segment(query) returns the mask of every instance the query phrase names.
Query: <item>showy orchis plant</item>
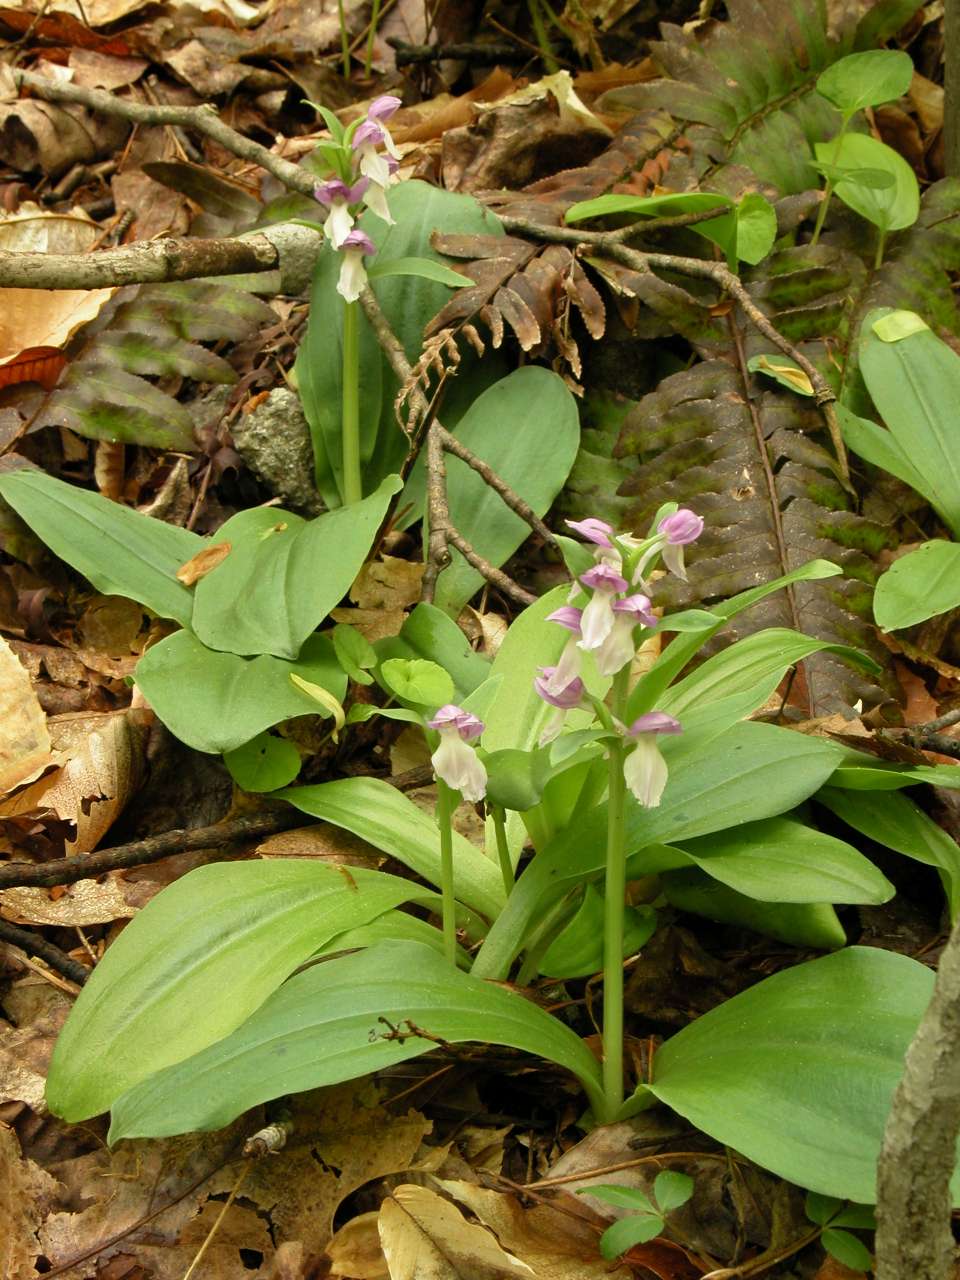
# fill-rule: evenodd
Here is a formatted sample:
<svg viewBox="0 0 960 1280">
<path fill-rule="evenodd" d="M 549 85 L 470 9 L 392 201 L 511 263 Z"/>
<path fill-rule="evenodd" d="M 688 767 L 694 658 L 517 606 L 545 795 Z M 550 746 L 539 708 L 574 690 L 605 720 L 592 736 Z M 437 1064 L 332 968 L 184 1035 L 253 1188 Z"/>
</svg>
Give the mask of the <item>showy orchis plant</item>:
<svg viewBox="0 0 960 1280">
<path fill-rule="evenodd" d="M 670 507 L 659 512 L 652 533 L 645 539 L 616 535 L 609 524 L 594 518 L 566 523 L 595 546 L 595 565 L 580 576 L 569 603 L 549 616 L 571 634 L 557 666 L 542 668 L 535 683 L 536 693 L 558 711 L 542 733 L 541 744 L 559 735 L 566 715 L 573 708 L 592 707 L 604 733 L 608 757 L 608 816 L 605 878 L 603 1084 L 608 1114 L 616 1114 L 623 1100 L 623 963 L 626 868 L 624 830 L 627 789 L 643 807 L 658 807 L 667 781 L 667 767 L 657 742 L 658 735 L 681 733 L 681 722 L 662 711 L 650 711 L 625 725 L 631 666 L 638 646 L 659 625 L 648 595 L 632 588 L 646 586 L 645 578 L 661 558 L 668 571 L 685 578 L 683 548 L 701 536 L 704 520 L 690 510 Z M 592 652 L 600 675 L 613 678 L 609 706 L 586 691 L 579 671 L 583 652 Z"/>
<path fill-rule="evenodd" d="M 398 109 L 401 99 L 384 94 L 372 102 L 365 117 L 344 129 L 330 112 L 318 107 L 330 128 L 333 140 L 320 146 L 321 154 L 334 171 L 332 176 L 315 186 L 315 198 L 328 212 L 322 228 L 331 246 L 343 256 L 337 288 L 344 300 L 342 365 L 342 408 L 343 498 L 346 505 L 362 498 L 359 420 L 359 296 L 368 279 L 363 259 L 376 252 L 372 240 L 354 224 L 365 207 L 389 225 L 394 222 L 385 196 L 398 168 L 398 153 L 385 123 Z"/>
<path fill-rule="evenodd" d="M 441 840 L 441 876 L 442 918 L 445 956 L 455 968 L 457 961 L 456 905 L 453 859 L 453 832 L 452 821 L 458 794 L 466 801 L 475 803 L 483 799 L 486 791 L 487 771 L 472 745 L 483 732 L 485 726 L 479 718 L 453 704 L 445 704 L 425 726 L 439 734 L 440 741 L 431 758 L 437 785 L 437 805 L 436 814 Z"/>
</svg>

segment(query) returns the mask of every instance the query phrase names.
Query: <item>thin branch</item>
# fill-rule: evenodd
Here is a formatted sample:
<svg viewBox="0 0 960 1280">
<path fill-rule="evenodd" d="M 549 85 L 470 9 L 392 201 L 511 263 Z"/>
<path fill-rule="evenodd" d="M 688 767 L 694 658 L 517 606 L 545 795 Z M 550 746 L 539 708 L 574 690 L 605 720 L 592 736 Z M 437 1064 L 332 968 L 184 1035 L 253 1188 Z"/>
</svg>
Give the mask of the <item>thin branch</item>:
<svg viewBox="0 0 960 1280">
<path fill-rule="evenodd" d="M 466 463 L 498 494 L 507 506 L 523 519 L 538 534 L 548 543 L 552 545 L 556 540 L 553 533 L 537 515 L 535 511 L 517 494 L 502 479 L 488 464 L 474 454 L 453 435 L 439 423 L 433 423 L 434 427 L 438 432 L 444 451 L 451 453 Z"/>
<path fill-rule="evenodd" d="M 0 942 L 6 942 L 19 948 L 29 955 L 41 959 L 54 970 L 79 986 L 83 985 L 89 976 L 90 971 L 83 965 L 69 957 L 66 953 L 34 931 L 22 928 L 0 919 Z"/>
<path fill-rule="evenodd" d="M 647 234 L 665 230 L 689 227 L 715 218 L 731 211 L 729 206 L 717 206 L 712 208 L 684 214 L 654 218 L 644 218 L 609 233 L 603 233 L 612 242 L 624 243 Z"/>
<path fill-rule="evenodd" d="M 267 171 L 290 190 L 312 197 L 317 178 L 303 168 L 277 155 L 265 147 L 228 126 L 221 118 L 215 106 L 209 103 L 188 107 L 144 104 L 119 98 L 109 92 L 51 80 L 31 72 L 15 69 L 11 72 L 17 89 L 27 88 L 46 101 L 81 105 L 97 113 L 118 117 L 134 124 L 153 126 L 174 126 L 193 130 L 210 138 L 232 154 Z"/>
<path fill-rule="evenodd" d="M 88 290 L 272 270 L 279 266 L 280 257 L 276 246 L 262 234 L 243 239 L 166 239 L 136 242 L 126 246 L 87 253 L 63 254 L 0 252 L 0 288 Z"/>
<path fill-rule="evenodd" d="M 535 240 L 575 245 L 581 248 L 589 246 L 591 253 L 608 257 L 642 274 L 658 268 L 691 277 L 711 280 L 736 301 L 752 325 L 777 348 L 796 362 L 809 378 L 818 405 L 822 410 L 836 454 L 843 482 L 849 487 L 849 470 L 846 452 L 835 409 L 836 394 L 826 380 L 804 354 L 783 337 L 753 300 L 739 278 L 722 263 L 685 256 L 636 250 L 623 244 L 617 233 L 583 231 L 575 228 L 547 226 L 524 219 L 505 216 L 500 219 L 507 231 Z"/>
<path fill-rule="evenodd" d="M 286 808 L 272 811 L 247 814 L 205 827 L 172 830 L 112 848 L 38 864 L 11 862 L 0 866 L 0 889 L 29 886 L 49 887 L 72 883 L 111 871 L 147 864 L 175 854 L 223 846 L 287 830 L 304 824 L 302 814 L 296 810 Z"/>
</svg>

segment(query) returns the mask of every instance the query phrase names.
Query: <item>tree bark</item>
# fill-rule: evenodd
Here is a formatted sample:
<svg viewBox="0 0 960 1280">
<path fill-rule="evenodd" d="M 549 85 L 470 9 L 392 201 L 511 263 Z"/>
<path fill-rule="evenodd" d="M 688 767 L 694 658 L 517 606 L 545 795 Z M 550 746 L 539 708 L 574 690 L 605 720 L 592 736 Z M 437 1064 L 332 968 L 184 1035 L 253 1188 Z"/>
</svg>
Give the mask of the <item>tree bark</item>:
<svg viewBox="0 0 960 1280">
<path fill-rule="evenodd" d="M 955 1246 L 951 1223 L 952 1202 L 950 1183 L 956 1163 L 957 1138 L 960 1133 L 960 925 L 958 921 L 943 952 L 933 996 L 906 1055 L 904 1074 L 894 1095 L 879 1159 L 875 1280 L 953 1280 Z"/>
</svg>

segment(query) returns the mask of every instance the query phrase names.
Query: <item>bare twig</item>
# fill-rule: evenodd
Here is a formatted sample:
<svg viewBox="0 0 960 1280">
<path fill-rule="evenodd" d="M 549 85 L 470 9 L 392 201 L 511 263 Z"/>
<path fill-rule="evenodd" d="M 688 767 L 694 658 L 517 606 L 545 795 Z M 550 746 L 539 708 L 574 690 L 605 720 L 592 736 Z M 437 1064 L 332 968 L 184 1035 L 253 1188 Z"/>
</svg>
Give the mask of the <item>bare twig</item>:
<svg viewBox="0 0 960 1280">
<path fill-rule="evenodd" d="M 826 380 L 807 357 L 782 335 L 753 300 L 737 276 L 720 262 L 684 256 L 636 250 L 623 244 L 619 233 L 582 231 L 576 228 L 547 226 L 524 219 L 504 216 L 500 219 L 507 231 L 532 239 L 588 247 L 593 254 L 608 257 L 639 273 L 660 269 L 695 278 L 711 280 L 737 302 L 752 325 L 777 348 L 797 363 L 809 379 L 818 405 L 822 411 L 834 446 L 843 482 L 849 486 L 849 470 L 846 452 L 835 409 L 836 394 Z"/>
<path fill-rule="evenodd" d="M 160 126 L 173 126 L 190 129 L 209 137 L 232 154 L 264 169 L 289 189 L 312 197 L 317 178 L 309 172 L 228 126 L 221 118 L 215 106 L 208 103 L 190 107 L 162 105 L 153 106 L 119 98 L 109 92 L 51 80 L 31 72 L 14 69 L 12 75 L 17 89 L 27 88 L 46 101 L 78 104 L 98 113 L 118 117 L 134 124 Z"/>
<path fill-rule="evenodd" d="M 397 68 L 407 65 L 436 62 L 449 59 L 461 60 L 473 65 L 511 64 L 522 65 L 530 61 L 530 53 L 513 45 L 481 41 L 465 43 L 433 44 L 410 44 L 397 37 L 387 37 L 387 42 L 395 51 Z"/>
<path fill-rule="evenodd" d="M 76 984 L 82 986 L 89 976 L 90 971 L 82 964 L 72 959 L 58 947 L 49 942 L 36 932 L 16 926 L 4 920 L 0 920 L 0 941 L 9 943 L 20 948 L 28 955 L 41 959 L 54 970 Z"/>
<path fill-rule="evenodd" d="M 956 924 L 942 953 L 933 996 L 908 1050 L 903 1075 L 893 1097 L 879 1160 L 875 1273 L 878 1280 L 947 1280 L 954 1275 L 954 1241 L 951 1225 L 952 1201 L 950 1183 L 956 1161 L 956 1146 L 960 1125 L 960 923 Z"/>
<path fill-rule="evenodd" d="M 137 242 L 126 246 L 89 253 L 57 254 L 0 251 L 0 288 L 90 290 L 146 283 L 156 283 L 205 277 L 267 271 L 279 267 L 278 248 L 263 235 L 242 239 L 167 239 Z"/>
<path fill-rule="evenodd" d="M 205 827 L 172 830 L 112 848 L 38 864 L 12 862 L 0 865 L 0 889 L 28 886 L 48 887 L 72 883 L 111 871 L 147 864 L 171 855 L 207 848 L 215 848 L 287 830 L 304 824 L 303 814 L 296 810 L 284 808 L 271 811 L 247 814 Z"/>
<path fill-rule="evenodd" d="M 641 218 L 636 221 L 614 231 L 604 234 L 608 236 L 611 242 L 619 242 L 624 243 L 647 234 L 672 229 L 687 227 L 711 220 L 731 211 L 729 206 L 718 206 L 709 209 L 684 214 L 651 218 Z"/>
</svg>

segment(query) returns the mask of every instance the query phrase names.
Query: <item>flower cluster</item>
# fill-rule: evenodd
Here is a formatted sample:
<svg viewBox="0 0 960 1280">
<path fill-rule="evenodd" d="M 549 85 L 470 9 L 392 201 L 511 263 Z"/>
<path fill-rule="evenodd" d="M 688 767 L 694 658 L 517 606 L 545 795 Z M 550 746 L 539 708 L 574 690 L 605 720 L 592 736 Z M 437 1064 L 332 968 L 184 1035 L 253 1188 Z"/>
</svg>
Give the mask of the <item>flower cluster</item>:
<svg viewBox="0 0 960 1280">
<path fill-rule="evenodd" d="M 398 163 L 398 153 L 385 123 L 401 106 L 400 98 L 383 94 L 372 102 L 364 119 L 346 131 L 340 144 L 327 147 L 325 153 L 336 165 L 339 173 L 314 187 L 315 198 L 328 212 L 323 226 L 324 232 L 333 247 L 341 253 L 343 258 L 337 289 L 347 301 L 355 303 L 366 281 L 364 258 L 375 252 L 374 242 L 354 224 L 362 209 L 366 207 L 388 224 L 394 223 L 386 199 L 386 192 L 394 178 Z"/>
<path fill-rule="evenodd" d="M 616 534 L 610 524 L 595 518 L 566 522 L 595 546 L 594 565 L 580 576 L 568 603 L 548 617 L 570 633 L 556 666 L 541 668 L 534 685 L 539 696 L 557 710 L 540 737 L 542 745 L 560 734 L 567 711 L 590 704 L 581 676 L 582 654 L 592 652 L 600 675 L 611 678 L 626 669 L 633 660 L 638 642 L 638 628 L 651 630 L 658 625 L 644 579 L 659 557 L 676 576 L 685 577 L 683 548 L 698 539 L 704 527 L 703 519 L 688 509 L 675 509 L 662 517 L 651 535 L 643 539 Z M 679 722 L 662 712 L 650 712 L 627 727 L 614 720 L 615 729 L 631 747 L 623 770 L 628 787 L 640 803 L 650 808 L 658 805 L 666 782 L 666 767 L 656 742 L 658 734 L 680 732 Z M 586 595 L 586 601 L 578 606 L 572 602 Z"/>
<path fill-rule="evenodd" d="M 426 724 L 440 735 L 440 744 L 430 759 L 436 776 L 452 789 L 458 791 L 467 802 L 474 803 L 485 797 L 488 773 L 472 744 L 484 731 L 484 723 L 476 716 L 453 704 L 446 704 Z"/>
</svg>

